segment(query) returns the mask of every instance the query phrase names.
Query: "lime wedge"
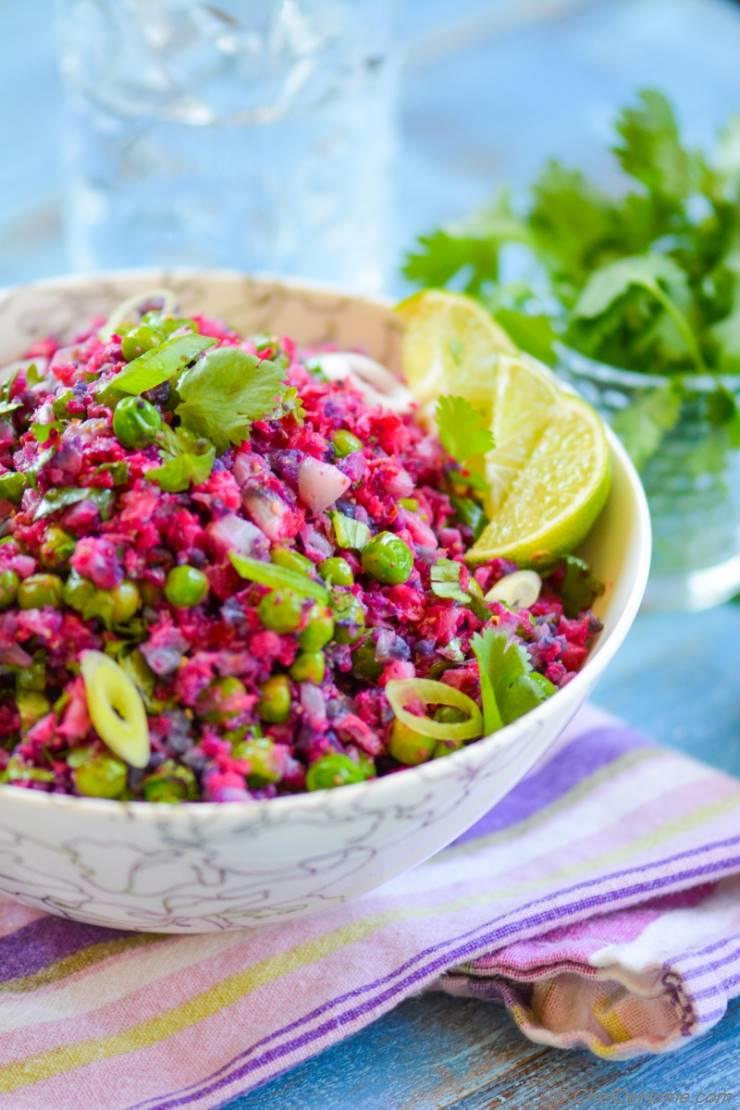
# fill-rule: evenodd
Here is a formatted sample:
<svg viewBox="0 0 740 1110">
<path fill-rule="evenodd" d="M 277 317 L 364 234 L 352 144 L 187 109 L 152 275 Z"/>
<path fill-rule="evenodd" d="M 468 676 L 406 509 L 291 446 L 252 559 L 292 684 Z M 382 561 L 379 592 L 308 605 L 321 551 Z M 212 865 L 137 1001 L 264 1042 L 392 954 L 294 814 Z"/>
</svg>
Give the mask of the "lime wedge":
<svg viewBox="0 0 740 1110">
<path fill-rule="evenodd" d="M 490 393 L 491 428 L 496 446 L 485 458 L 483 473 L 487 487 L 485 500 L 488 515 L 493 518 L 508 498 L 514 481 L 529 459 L 544 429 L 561 403 L 563 395 L 553 374 L 547 369 L 526 356 L 521 355 L 516 357 L 499 357 L 496 372 L 489 387 Z"/>
<path fill-rule="evenodd" d="M 485 501 L 490 523 L 466 557 L 473 563 L 504 556 L 526 565 L 573 550 L 586 536 L 606 500 L 610 485 L 609 447 L 603 423 L 594 410 L 576 396 L 563 390 L 550 370 L 527 355 L 517 351 L 511 341 L 479 304 L 464 296 L 436 289 L 419 292 L 396 307 L 405 324 L 402 354 L 404 374 L 425 418 L 433 425 L 436 399 L 446 392 L 463 397 L 490 422 L 496 445 L 486 456 L 469 464 L 476 476 L 485 480 Z"/>
<path fill-rule="evenodd" d="M 485 406 L 490 404 L 492 379 L 499 354 L 516 354 L 516 349 L 509 337 L 494 321 L 486 310 L 466 296 L 439 290 L 424 290 L 402 301 L 395 309 L 405 323 L 402 353 L 403 374 L 421 407 L 445 393 L 463 396 L 472 403 Z"/>
<path fill-rule="evenodd" d="M 473 564 L 497 557 L 509 558 L 521 564 L 537 563 L 574 550 L 588 533 L 607 499 L 611 476 L 608 443 L 603 423 L 593 409 L 579 398 L 564 393 L 558 405 L 552 409 L 548 419 L 522 457 L 512 461 L 504 482 L 499 483 L 496 507 L 489 524 L 465 558 Z"/>
</svg>

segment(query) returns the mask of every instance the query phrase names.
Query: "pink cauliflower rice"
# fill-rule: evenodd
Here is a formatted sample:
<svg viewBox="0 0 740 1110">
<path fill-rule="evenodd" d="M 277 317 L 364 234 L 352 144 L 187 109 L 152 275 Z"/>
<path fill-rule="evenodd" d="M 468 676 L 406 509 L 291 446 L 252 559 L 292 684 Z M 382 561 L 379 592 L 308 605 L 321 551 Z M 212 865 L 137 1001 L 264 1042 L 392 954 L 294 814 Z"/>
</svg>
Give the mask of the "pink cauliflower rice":
<svg viewBox="0 0 740 1110">
<path fill-rule="evenodd" d="M 483 644 L 500 651 L 512 683 L 499 691 L 499 728 L 568 683 L 581 668 L 600 626 L 589 607 L 597 588 L 580 560 L 567 558 L 542 569 L 539 596 L 525 609 L 485 596 L 517 567 L 498 558 L 471 569 L 463 560 L 485 520 L 474 483 L 411 410 L 398 412 L 371 403 L 352 382 L 328 380 L 321 370 L 321 352 L 300 352 L 289 338 L 243 338 L 221 322 L 200 316 L 179 320 L 152 309 L 108 335 L 98 319 L 65 346 L 54 336 L 39 342 L 0 377 L 0 781 L 36 791 L 154 802 L 242 802 L 357 782 L 445 756 L 491 730 L 482 683 Z M 141 706 L 148 738 L 145 760 L 127 760 L 125 745 L 96 724 L 95 695 L 80 663 L 87 655 L 113 661 Z"/>
</svg>

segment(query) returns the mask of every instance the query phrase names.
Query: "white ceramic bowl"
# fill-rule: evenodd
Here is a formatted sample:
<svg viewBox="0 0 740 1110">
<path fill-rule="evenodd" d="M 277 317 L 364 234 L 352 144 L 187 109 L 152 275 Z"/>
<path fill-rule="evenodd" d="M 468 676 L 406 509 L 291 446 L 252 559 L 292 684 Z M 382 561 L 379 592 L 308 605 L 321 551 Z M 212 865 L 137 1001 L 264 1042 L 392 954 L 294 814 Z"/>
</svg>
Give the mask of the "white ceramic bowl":
<svg viewBox="0 0 740 1110">
<path fill-rule="evenodd" d="M 247 804 L 185 804 L 175 807 L 47 795 L 9 786 L 0 786 L 0 891 L 24 903 L 69 918 L 128 929 L 173 932 L 202 932 L 258 925 L 314 912 L 357 896 L 426 859 L 468 828 L 518 782 L 565 728 L 621 644 L 636 615 L 646 584 L 650 553 L 649 515 L 638 477 L 620 445 L 611 437 L 614 478 L 610 499 L 583 551 L 607 589 L 596 607 L 605 627 L 583 671 L 566 687 L 526 717 L 446 758 L 371 783 Z M 15 358 L 33 340 L 55 331 L 67 335 L 95 313 L 104 314 L 130 294 L 153 288 L 173 288 L 185 312 L 199 310 L 222 317 L 244 333 L 273 332 L 290 335 L 305 344 L 332 341 L 345 346 L 359 346 L 385 364 L 398 367 L 398 324 L 387 305 L 309 286 L 220 272 L 146 272 L 64 278 L 0 293 L 0 365 Z"/>
</svg>

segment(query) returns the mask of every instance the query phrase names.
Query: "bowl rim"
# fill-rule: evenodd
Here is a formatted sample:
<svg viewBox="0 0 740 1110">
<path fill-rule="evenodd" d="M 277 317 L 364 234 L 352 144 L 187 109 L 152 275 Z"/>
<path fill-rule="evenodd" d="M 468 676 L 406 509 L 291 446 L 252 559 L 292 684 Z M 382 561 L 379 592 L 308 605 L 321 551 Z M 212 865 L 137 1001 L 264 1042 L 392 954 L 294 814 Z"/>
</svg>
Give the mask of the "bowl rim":
<svg viewBox="0 0 740 1110">
<path fill-rule="evenodd" d="M 634 511 L 636 561 L 627 601 L 606 639 L 600 639 L 579 673 L 546 702 L 489 736 L 485 736 L 444 758 L 381 777 L 345 786 L 341 790 L 342 804 L 352 805 L 365 796 L 386 804 L 402 801 L 403 784 L 419 779 L 431 783 L 447 774 L 451 759 L 456 767 L 485 761 L 488 752 L 513 746 L 524 733 L 548 717 L 555 699 L 581 704 L 591 685 L 591 673 L 596 662 L 601 674 L 621 646 L 639 610 L 647 584 L 652 548 L 651 522 L 646 495 L 632 461 L 616 435 L 606 426 L 613 467 L 625 475 Z M 219 814 L 222 819 L 257 820 L 265 813 L 274 813 L 276 818 L 288 808 L 308 812 L 325 807 L 327 791 L 304 792 L 271 798 L 223 802 L 188 802 L 165 807 L 144 801 L 129 801 L 48 793 L 0 783 L 0 800 L 104 816 L 119 813 L 135 819 L 182 821 L 195 819 L 212 820 Z M 223 268 L 173 267 L 146 267 L 95 271 L 87 274 L 67 274 L 0 288 L 0 299 L 19 290 L 61 289 L 104 281 L 151 280 L 161 288 L 168 276 L 183 280 L 196 277 L 274 285 L 298 292 L 308 292 L 388 310 L 393 308 L 394 300 L 387 296 L 347 293 L 328 283 Z"/>
</svg>

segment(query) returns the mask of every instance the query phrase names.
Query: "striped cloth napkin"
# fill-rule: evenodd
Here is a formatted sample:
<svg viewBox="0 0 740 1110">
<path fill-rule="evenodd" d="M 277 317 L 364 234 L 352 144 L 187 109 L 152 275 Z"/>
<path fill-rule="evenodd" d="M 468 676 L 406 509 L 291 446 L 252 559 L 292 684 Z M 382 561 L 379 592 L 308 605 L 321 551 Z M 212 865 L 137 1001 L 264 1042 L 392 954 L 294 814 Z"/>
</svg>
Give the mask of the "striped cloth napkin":
<svg viewBox="0 0 740 1110">
<path fill-rule="evenodd" d="M 171 937 L 129 934 L 71 923 L 0 900 L 0 1104 L 5 1108 L 136 1108 L 217 1107 L 358 1030 L 411 994 L 426 989 L 503 1000 L 525 1035 L 547 1045 L 584 1047 L 611 1059 L 676 1048 L 716 1024 L 740 984 L 740 783 L 645 740 L 595 710 L 585 710 L 564 736 L 556 751 L 470 832 L 428 863 L 355 902 L 319 916 L 251 932 Z"/>
</svg>

